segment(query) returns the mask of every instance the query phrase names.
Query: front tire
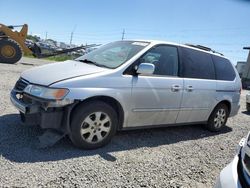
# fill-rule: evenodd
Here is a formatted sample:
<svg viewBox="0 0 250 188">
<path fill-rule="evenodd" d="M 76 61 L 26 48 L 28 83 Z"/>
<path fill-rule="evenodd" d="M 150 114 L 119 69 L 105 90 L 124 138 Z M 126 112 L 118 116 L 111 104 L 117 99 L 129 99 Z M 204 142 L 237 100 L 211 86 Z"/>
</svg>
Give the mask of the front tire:
<svg viewBox="0 0 250 188">
<path fill-rule="evenodd" d="M 71 124 L 71 130 L 70 137 L 74 145 L 80 148 L 85 149 L 95 149 L 103 146 L 109 143 L 112 138 L 115 134 L 117 129 L 118 120 L 117 119 L 117 114 L 111 106 L 101 101 L 94 101 L 96 102 L 91 102 L 80 105 L 74 112 L 73 117 Z"/>
<path fill-rule="evenodd" d="M 229 115 L 229 111 L 227 105 L 226 105 L 222 103 L 217 105 L 211 114 L 208 120 L 208 122 L 206 126 L 207 129 L 213 132 L 217 132 L 221 130 L 225 125 L 227 121 Z"/>
</svg>

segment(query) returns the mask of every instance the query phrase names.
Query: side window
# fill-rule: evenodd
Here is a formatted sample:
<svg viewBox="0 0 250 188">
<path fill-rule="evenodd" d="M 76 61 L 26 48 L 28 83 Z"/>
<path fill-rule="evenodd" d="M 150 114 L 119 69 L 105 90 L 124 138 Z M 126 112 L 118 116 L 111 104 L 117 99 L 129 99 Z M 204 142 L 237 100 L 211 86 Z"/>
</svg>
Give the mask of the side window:
<svg viewBox="0 0 250 188">
<path fill-rule="evenodd" d="M 213 62 L 210 54 L 196 50 L 191 49 L 187 48 L 182 48 L 182 73 L 183 77 L 190 78 L 209 79 L 215 79 L 215 74 Z"/>
<path fill-rule="evenodd" d="M 222 57 L 212 55 L 212 58 L 214 62 L 216 71 L 217 80 L 223 80 L 230 81 L 234 80 L 236 75 L 231 63 L 230 62 L 230 61 Z"/>
<path fill-rule="evenodd" d="M 176 47 L 172 46 L 160 45 L 162 46 L 158 46 L 154 47 L 151 49 L 145 54 L 140 58 L 140 63 L 151 63 L 155 65 L 155 70 L 153 74 L 156 75 L 176 76 L 177 76 L 178 72 L 178 51 Z"/>
</svg>

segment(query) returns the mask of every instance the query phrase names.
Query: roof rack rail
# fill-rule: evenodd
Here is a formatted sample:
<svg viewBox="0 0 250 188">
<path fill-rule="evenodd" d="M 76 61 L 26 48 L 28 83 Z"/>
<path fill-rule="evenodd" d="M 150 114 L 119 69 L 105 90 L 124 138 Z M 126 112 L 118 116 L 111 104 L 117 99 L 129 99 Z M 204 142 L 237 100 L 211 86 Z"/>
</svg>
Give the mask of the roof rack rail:
<svg viewBox="0 0 250 188">
<path fill-rule="evenodd" d="M 185 45 L 196 48 L 207 51 L 219 54 L 223 56 L 225 56 L 223 54 L 216 51 L 208 47 L 200 45 L 188 44 L 189 43 L 185 44 Z"/>
</svg>

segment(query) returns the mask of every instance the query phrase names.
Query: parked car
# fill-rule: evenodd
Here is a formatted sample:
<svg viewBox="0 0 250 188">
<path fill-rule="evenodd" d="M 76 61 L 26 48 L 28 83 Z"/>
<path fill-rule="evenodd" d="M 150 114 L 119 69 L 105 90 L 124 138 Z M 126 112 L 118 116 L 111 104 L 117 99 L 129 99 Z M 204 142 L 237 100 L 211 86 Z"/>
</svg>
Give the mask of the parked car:
<svg viewBox="0 0 250 188">
<path fill-rule="evenodd" d="M 28 123 L 36 122 L 42 128 L 54 129 L 68 135 L 76 146 L 89 149 L 100 147 L 108 143 L 118 130 L 124 130 L 153 127 L 190 124 L 202 124 L 210 130 L 215 131 L 221 130 L 226 123 L 228 117 L 236 115 L 239 109 L 239 102 L 241 86 L 239 75 L 228 59 L 208 48 L 202 46 L 184 45 L 159 41 L 116 41 L 103 46 L 74 60 L 51 64 L 38 67 L 23 72 L 11 93 L 11 101 L 20 112 L 22 121 Z"/>
<path fill-rule="evenodd" d="M 233 161 L 222 170 L 218 178 L 214 188 L 249 188 L 250 186 L 250 131 L 245 139 L 244 137 L 239 143 L 237 153 L 234 158 Z"/>
<path fill-rule="evenodd" d="M 247 111 L 249 111 L 250 113 L 250 94 L 249 92 L 246 96 L 246 107 Z"/>
</svg>

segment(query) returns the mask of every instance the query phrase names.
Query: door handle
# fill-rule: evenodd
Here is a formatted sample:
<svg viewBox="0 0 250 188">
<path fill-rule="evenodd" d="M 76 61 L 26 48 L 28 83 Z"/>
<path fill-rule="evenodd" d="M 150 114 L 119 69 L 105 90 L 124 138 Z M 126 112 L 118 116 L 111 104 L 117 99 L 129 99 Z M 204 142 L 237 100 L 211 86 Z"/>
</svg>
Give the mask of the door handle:
<svg viewBox="0 0 250 188">
<path fill-rule="evenodd" d="M 172 85 L 171 90 L 173 92 L 177 92 L 181 89 L 180 85 Z"/>
<path fill-rule="evenodd" d="M 186 91 L 191 92 L 193 91 L 193 86 L 189 85 L 188 85 L 186 89 Z"/>
</svg>

